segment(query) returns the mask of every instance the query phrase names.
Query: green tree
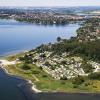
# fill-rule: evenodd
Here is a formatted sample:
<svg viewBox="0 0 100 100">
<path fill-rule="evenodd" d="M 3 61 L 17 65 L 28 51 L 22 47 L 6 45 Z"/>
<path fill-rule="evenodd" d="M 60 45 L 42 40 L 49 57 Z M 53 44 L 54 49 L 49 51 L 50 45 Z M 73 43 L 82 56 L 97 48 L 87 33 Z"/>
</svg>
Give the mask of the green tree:
<svg viewBox="0 0 100 100">
<path fill-rule="evenodd" d="M 95 79 L 98 80 L 96 79 L 100 80 L 100 73 L 98 72 L 99 73 L 96 72 L 94 73 L 89 74 L 88 78 L 89 77 L 91 79 Z"/>
<path fill-rule="evenodd" d="M 75 85 L 79 85 L 85 82 L 85 79 L 81 76 L 77 76 L 79 77 L 76 77 L 72 79 L 72 83 Z"/>
<path fill-rule="evenodd" d="M 61 37 L 57 37 L 57 42 L 60 42 L 61 41 Z"/>
<path fill-rule="evenodd" d="M 94 68 L 93 67 L 92 65 L 84 61 L 83 62 L 81 65 L 81 66 L 83 69 L 85 73 L 92 73 Z"/>
</svg>

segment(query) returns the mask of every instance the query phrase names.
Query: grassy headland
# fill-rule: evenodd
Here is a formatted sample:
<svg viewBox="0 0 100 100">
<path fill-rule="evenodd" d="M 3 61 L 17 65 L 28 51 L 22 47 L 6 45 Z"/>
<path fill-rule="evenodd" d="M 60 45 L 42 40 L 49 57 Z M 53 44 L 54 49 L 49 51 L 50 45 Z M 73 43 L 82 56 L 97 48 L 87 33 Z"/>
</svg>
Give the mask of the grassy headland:
<svg viewBox="0 0 100 100">
<path fill-rule="evenodd" d="M 82 27 L 77 30 L 77 37 L 74 37 L 68 40 L 66 39 L 62 39 L 59 37 L 57 38 L 57 42 L 54 44 L 41 45 L 35 49 L 28 52 L 12 56 L 6 57 L 6 59 L 12 61 L 12 60 L 16 60 L 21 63 L 19 63 L 15 65 L 9 65 L 4 67 L 11 73 L 15 75 L 20 76 L 26 79 L 31 80 L 36 84 L 37 88 L 43 91 L 49 91 L 72 92 L 100 92 L 100 41 L 99 37 L 100 31 L 99 32 L 100 23 L 99 25 L 100 21 L 99 19 L 91 19 L 83 23 Z"/>
</svg>

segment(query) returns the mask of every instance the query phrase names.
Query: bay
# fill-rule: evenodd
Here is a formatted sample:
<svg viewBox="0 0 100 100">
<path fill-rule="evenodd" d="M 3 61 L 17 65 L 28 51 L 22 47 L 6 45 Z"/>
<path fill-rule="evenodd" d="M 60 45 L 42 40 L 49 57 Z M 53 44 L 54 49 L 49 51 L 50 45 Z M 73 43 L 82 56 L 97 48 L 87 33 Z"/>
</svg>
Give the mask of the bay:
<svg viewBox="0 0 100 100">
<path fill-rule="evenodd" d="M 57 37 L 65 38 L 69 39 L 71 37 L 76 36 L 76 31 L 79 27 L 80 25 L 78 23 L 74 24 L 70 24 L 62 26 L 50 25 L 39 25 L 26 23 L 18 22 L 14 20 L 12 20 L 0 19 L 0 56 L 2 56 L 15 53 L 20 52 L 25 50 L 29 50 L 38 46 L 42 44 L 45 44 L 51 42 L 55 42 Z"/>
</svg>

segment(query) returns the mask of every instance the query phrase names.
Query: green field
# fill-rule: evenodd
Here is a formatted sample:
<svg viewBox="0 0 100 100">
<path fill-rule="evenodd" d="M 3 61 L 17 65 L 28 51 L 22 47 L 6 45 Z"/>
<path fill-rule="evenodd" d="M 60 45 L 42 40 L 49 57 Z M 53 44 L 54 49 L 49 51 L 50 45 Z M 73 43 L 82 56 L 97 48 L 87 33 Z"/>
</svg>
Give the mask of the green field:
<svg viewBox="0 0 100 100">
<path fill-rule="evenodd" d="M 23 69 L 23 63 L 15 65 L 10 65 L 5 67 L 8 71 L 14 75 L 19 76 L 25 79 L 30 80 L 34 83 L 36 84 L 37 88 L 43 91 L 58 92 L 100 92 L 100 81 L 98 80 L 90 80 L 86 78 L 84 83 L 81 84 L 76 87 L 75 86 L 72 82 L 72 78 L 71 80 L 56 80 L 54 79 L 49 75 L 42 70 L 44 69 L 41 69 L 38 67 L 34 65 L 30 64 L 26 65 L 30 68 L 28 69 Z"/>
</svg>

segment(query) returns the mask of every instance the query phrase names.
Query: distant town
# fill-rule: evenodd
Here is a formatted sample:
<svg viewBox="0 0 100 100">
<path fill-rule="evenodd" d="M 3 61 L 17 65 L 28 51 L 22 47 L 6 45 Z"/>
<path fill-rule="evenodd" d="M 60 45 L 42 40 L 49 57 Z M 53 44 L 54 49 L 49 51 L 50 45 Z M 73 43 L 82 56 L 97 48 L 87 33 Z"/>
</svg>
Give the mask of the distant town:
<svg viewBox="0 0 100 100">
<path fill-rule="evenodd" d="M 11 8 L 11 9 L 9 8 L 8 10 L 7 8 L 3 9 L 1 7 L 0 12 L 0 18 L 14 19 L 18 21 L 28 22 L 40 24 L 44 24 L 44 25 L 48 24 L 52 25 L 53 24 L 60 25 L 60 24 L 64 25 L 70 22 L 77 21 L 81 21 L 91 18 L 100 18 L 100 14 L 98 10 L 98 12 L 94 12 L 94 10 L 89 12 L 87 12 L 88 8 L 85 12 L 83 12 L 82 11 L 80 12 L 74 12 L 78 9 L 75 10 L 75 8 L 72 8 L 72 10 L 65 8 L 67 9 L 63 8 L 47 8 L 49 9 L 41 8 L 33 8 L 35 9 L 30 8 L 30 10 L 18 8 L 18 9 Z M 81 14 L 81 13 L 82 12 L 82 13 L 84 14 Z"/>
</svg>

